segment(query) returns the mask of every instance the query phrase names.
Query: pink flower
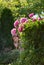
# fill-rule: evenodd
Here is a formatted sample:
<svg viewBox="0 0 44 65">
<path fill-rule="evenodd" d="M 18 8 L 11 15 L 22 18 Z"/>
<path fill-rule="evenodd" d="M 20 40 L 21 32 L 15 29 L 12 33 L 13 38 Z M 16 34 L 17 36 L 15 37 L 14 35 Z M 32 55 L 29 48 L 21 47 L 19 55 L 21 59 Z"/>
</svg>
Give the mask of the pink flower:
<svg viewBox="0 0 44 65">
<path fill-rule="evenodd" d="M 33 17 L 34 13 L 32 13 L 30 14 L 29 15 L 30 18 Z"/>
<path fill-rule="evenodd" d="M 18 31 L 21 32 L 23 31 L 23 26 L 19 26 Z"/>
<path fill-rule="evenodd" d="M 20 23 L 24 23 L 28 21 L 28 19 L 26 18 L 21 18 L 20 21 Z"/>
<path fill-rule="evenodd" d="M 33 18 L 32 20 L 33 22 L 36 21 L 36 18 Z"/>
<path fill-rule="evenodd" d="M 19 21 L 17 19 L 14 23 L 14 27 L 18 26 L 19 25 Z"/>
<path fill-rule="evenodd" d="M 15 44 L 14 42 L 14 45 L 17 49 L 18 47 L 18 43 Z"/>
<path fill-rule="evenodd" d="M 16 35 L 16 29 L 14 27 L 11 31 L 12 36 Z"/>
<path fill-rule="evenodd" d="M 38 21 L 42 20 L 40 19 L 42 18 L 38 17 Z"/>
</svg>

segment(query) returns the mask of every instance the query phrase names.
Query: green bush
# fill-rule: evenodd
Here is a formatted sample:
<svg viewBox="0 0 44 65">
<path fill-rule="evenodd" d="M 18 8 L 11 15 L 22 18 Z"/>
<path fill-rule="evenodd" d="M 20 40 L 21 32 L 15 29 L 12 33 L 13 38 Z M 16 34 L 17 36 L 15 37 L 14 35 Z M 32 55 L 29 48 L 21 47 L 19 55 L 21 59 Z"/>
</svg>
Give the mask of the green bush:
<svg viewBox="0 0 44 65">
<path fill-rule="evenodd" d="M 39 0 L 35 1 L 36 0 L 32 1 L 34 0 L 29 1 L 31 0 L 25 0 L 27 1 L 27 5 L 24 0 L 24 4 L 22 3 L 19 2 L 21 1 L 11 1 L 13 2 L 6 1 L 8 2 L 2 1 L 0 3 L 0 50 L 2 50 L 6 47 L 9 47 L 13 45 L 12 42 L 13 44 L 10 32 L 11 28 L 13 28 L 13 22 L 18 18 L 23 17 L 27 17 L 29 13 L 33 12 L 36 13 L 41 13 L 39 12 L 44 11 L 44 1 L 43 0 Z M 25 41 L 25 43 L 21 46 L 23 46 L 25 50 L 24 51 L 26 52 L 22 52 L 22 55 L 21 53 L 20 57 L 22 61 L 21 62 L 17 61 L 16 60 L 16 65 L 17 65 L 18 62 L 20 65 L 22 64 L 23 65 L 23 64 L 26 65 L 27 62 L 27 65 L 29 65 L 28 62 L 29 61 L 30 61 L 30 65 L 32 64 L 32 63 L 36 65 L 37 64 L 38 65 L 42 65 L 43 64 L 44 65 L 44 59 L 42 54 L 44 54 L 41 52 L 44 52 L 43 49 L 44 45 L 43 44 L 44 43 L 43 40 L 44 42 L 43 38 L 44 40 L 44 35 L 42 35 L 44 32 L 44 31 L 41 32 L 41 28 L 43 30 L 42 25 L 44 28 L 44 23 L 38 23 L 37 21 L 37 25 L 38 25 L 36 28 L 36 23 L 32 23 L 31 21 L 28 28 L 28 25 L 25 26 L 27 26 L 24 32 L 23 31 L 23 35 L 21 36 L 23 41 Z M 27 30 L 28 32 L 30 34 L 27 34 Z M 29 60 L 25 60 L 25 58 L 27 59 Z M 40 55 L 41 58 L 39 58 Z M 31 58 L 26 58 L 29 57 L 30 57 Z M 39 36 L 40 34 L 40 38 Z M 40 44 L 40 48 L 39 46 Z M 43 47 L 41 46 L 43 45 Z M 31 40 L 28 40 L 29 39 Z M 30 44 L 27 44 L 28 43 Z M 31 52 L 33 53 L 30 53 Z M 28 55 L 29 53 L 29 56 Z M 4 58 L 4 55 L 3 56 Z"/>
<path fill-rule="evenodd" d="M 4 8 L 2 12 L 0 22 L 1 20 L 1 34 L 0 32 L 1 36 L 1 40 L 3 44 L 2 43 L 2 47 L 4 43 L 4 47 L 8 47 L 13 45 L 12 42 L 12 40 L 10 32 L 13 27 L 14 18 L 13 17 L 11 10 L 7 8 Z"/>
<path fill-rule="evenodd" d="M 23 43 L 22 45 L 24 49 L 24 51 L 25 52 L 21 53 L 20 58 L 22 60 L 22 64 L 19 65 L 44 65 L 44 20 L 41 21 L 31 22 L 31 21 L 27 24 L 25 25 L 25 29 L 21 35 L 21 39 Z"/>
<path fill-rule="evenodd" d="M 44 20 L 32 22 L 31 20 L 28 21 L 30 22 L 25 25 L 25 30 L 20 34 L 22 42 L 22 46 L 24 49 L 24 51 L 20 52 L 20 58 L 17 59 L 17 61 L 12 63 L 11 65 L 44 65 Z"/>
</svg>

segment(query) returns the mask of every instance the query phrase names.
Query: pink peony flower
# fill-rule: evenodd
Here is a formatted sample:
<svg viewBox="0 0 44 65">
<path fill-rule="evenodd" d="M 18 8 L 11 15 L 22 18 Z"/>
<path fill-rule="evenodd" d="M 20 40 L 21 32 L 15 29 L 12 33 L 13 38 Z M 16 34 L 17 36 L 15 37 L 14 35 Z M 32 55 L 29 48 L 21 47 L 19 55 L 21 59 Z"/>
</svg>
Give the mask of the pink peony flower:
<svg viewBox="0 0 44 65">
<path fill-rule="evenodd" d="M 30 18 L 34 16 L 34 13 L 32 13 L 30 14 L 29 15 Z"/>
<path fill-rule="evenodd" d="M 14 27 L 11 31 L 12 36 L 16 35 L 16 29 Z"/>
<path fill-rule="evenodd" d="M 14 45 L 17 49 L 18 47 L 18 43 L 15 44 L 14 42 Z"/>
<path fill-rule="evenodd" d="M 42 18 L 38 17 L 38 21 L 42 20 L 40 19 Z"/>
<path fill-rule="evenodd" d="M 33 22 L 36 21 L 36 18 L 33 18 L 32 20 Z"/>
<path fill-rule="evenodd" d="M 17 19 L 14 23 L 14 27 L 18 26 L 19 25 L 19 21 Z"/>
<path fill-rule="evenodd" d="M 23 26 L 19 26 L 18 31 L 21 32 L 23 31 Z"/>
<path fill-rule="evenodd" d="M 21 18 L 20 21 L 20 23 L 24 23 L 28 21 L 28 19 L 26 18 Z"/>
</svg>

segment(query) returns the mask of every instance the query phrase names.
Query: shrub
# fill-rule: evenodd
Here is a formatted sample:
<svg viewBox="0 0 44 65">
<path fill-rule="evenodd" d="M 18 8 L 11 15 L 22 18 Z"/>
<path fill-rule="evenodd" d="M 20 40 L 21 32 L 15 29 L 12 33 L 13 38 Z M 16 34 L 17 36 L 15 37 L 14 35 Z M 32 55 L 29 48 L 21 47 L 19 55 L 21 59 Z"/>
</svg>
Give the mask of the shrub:
<svg viewBox="0 0 44 65">
<path fill-rule="evenodd" d="M 29 23 L 25 25 L 25 29 L 22 33 L 21 35 L 21 39 L 23 43 L 22 45 L 24 49 L 24 52 L 22 53 L 21 54 L 20 60 L 22 60 L 22 64 L 20 65 L 44 65 L 44 20 L 40 21 L 32 22 L 30 21 Z"/>
<path fill-rule="evenodd" d="M 44 57 L 44 51 L 43 50 L 44 50 L 44 18 L 41 18 L 38 14 L 37 15 L 34 15 L 34 13 L 29 14 L 30 19 L 27 19 L 27 18 L 22 18 L 20 20 L 17 20 L 13 23 L 16 24 L 16 22 L 19 23 L 17 26 L 16 25 L 13 26 L 16 28 L 14 30 L 12 29 L 13 31 L 12 31 L 13 34 L 12 35 L 14 34 L 15 35 L 15 33 L 17 34 L 17 32 L 19 33 L 18 35 L 20 35 L 20 37 L 22 42 L 23 43 L 22 46 L 24 48 L 24 51 L 23 52 L 21 52 L 21 54 L 20 54 L 20 59 L 18 60 L 18 62 L 16 61 L 16 63 L 18 63 L 18 65 L 23 65 L 24 64 L 24 65 L 29 65 L 29 64 L 32 65 L 32 64 L 35 65 L 35 64 L 38 65 L 39 64 L 39 65 L 42 64 L 43 65 L 44 62 L 43 61 L 44 61 L 44 58 L 43 58 Z M 41 61 L 41 58 L 43 61 Z M 18 30 L 16 31 L 16 30 Z M 43 13 L 43 12 L 42 12 Z M 13 33 L 14 32 L 14 33 Z"/>
<path fill-rule="evenodd" d="M 23 32 L 20 32 L 21 42 L 22 40 L 22 46 L 24 49 L 24 51 L 20 52 L 20 57 L 21 58 L 17 59 L 17 61 L 12 63 L 11 65 L 15 65 L 13 64 L 18 65 L 44 65 L 44 20 L 36 21 L 32 22 L 34 21 L 30 20 L 29 21 L 26 25 L 25 23 L 25 28 Z"/>
<path fill-rule="evenodd" d="M 5 40 L 4 45 L 8 47 L 8 45 L 11 46 L 12 45 L 12 41 L 10 31 L 12 29 L 13 25 L 14 18 L 13 17 L 11 10 L 7 8 L 4 8 L 1 15 L 1 20 L 0 18 L 1 22 L 1 34 L 3 38 L 3 42 L 5 38 Z M 3 32 L 4 32 L 4 33 L 3 34 Z"/>
</svg>

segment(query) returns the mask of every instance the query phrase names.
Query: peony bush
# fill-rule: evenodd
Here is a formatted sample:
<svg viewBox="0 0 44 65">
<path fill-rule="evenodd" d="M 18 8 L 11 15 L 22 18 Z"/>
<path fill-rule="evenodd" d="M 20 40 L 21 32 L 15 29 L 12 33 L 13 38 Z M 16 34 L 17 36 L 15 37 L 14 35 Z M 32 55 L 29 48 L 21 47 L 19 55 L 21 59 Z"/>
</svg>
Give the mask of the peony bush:
<svg viewBox="0 0 44 65">
<path fill-rule="evenodd" d="M 29 23 L 29 19 L 24 17 L 24 18 L 18 19 L 14 23 L 13 26 L 15 27 L 11 30 L 11 33 L 13 35 L 17 34 L 17 32 L 22 32 L 25 29 L 25 25 Z M 34 14 L 34 13 L 29 14 L 29 17 L 32 22 L 36 22 L 37 21 L 37 22 L 44 19 L 44 15 L 42 19 L 38 14 Z M 18 31 L 16 32 L 16 31 Z"/>
<path fill-rule="evenodd" d="M 20 58 L 16 62 L 17 62 L 12 64 L 13 65 L 15 64 L 15 65 L 44 65 L 44 18 L 39 17 L 37 14 L 35 18 L 33 18 L 35 15 L 32 16 L 32 15 L 28 15 L 32 17 L 29 19 L 28 18 L 26 20 L 24 20 L 25 18 L 23 18 L 19 20 L 19 25 L 17 26 L 17 28 L 15 27 L 17 29 L 17 31 L 19 34 L 20 35 L 20 38 L 22 42 L 22 46 L 24 48 L 24 51 L 20 52 Z M 34 20 L 36 18 L 36 20 Z M 23 21 L 21 22 L 21 21 Z M 32 13 L 31 14 L 32 14 Z M 38 16 L 38 17 L 37 16 Z M 23 20 L 22 20 L 23 19 Z M 21 20 L 21 21 L 20 21 Z M 16 21 L 15 22 L 16 22 Z M 26 22 L 27 21 L 27 22 Z M 22 23 L 23 22 L 23 23 Z"/>
</svg>

